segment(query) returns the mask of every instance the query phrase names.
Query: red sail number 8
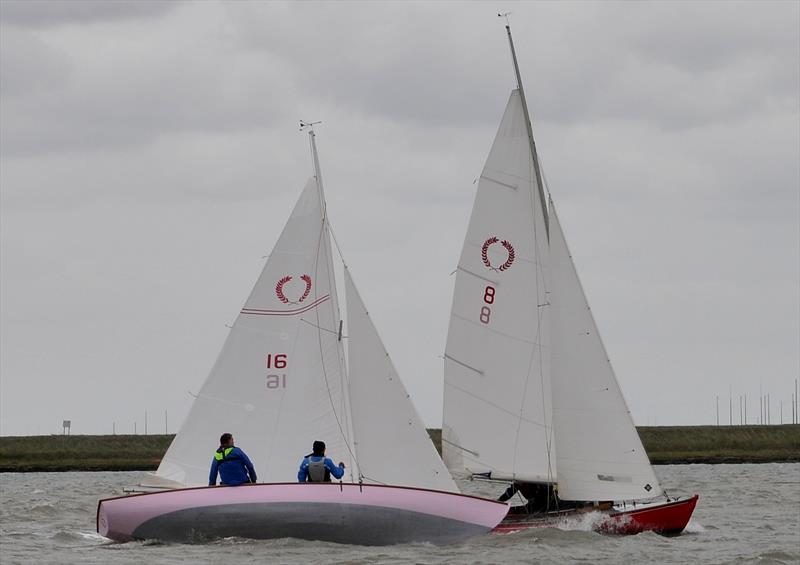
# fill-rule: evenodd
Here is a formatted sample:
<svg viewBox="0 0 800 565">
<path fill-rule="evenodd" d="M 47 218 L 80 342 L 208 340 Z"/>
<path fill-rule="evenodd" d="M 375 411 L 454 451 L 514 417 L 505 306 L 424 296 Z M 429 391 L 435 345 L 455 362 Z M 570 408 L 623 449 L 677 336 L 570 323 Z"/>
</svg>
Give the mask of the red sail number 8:
<svg viewBox="0 0 800 565">
<path fill-rule="evenodd" d="M 489 285 L 485 287 L 484 295 L 483 299 L 486 304 L 493 304 L 495 296 L 495 288 Z M 480 313 L 480 321 L 485 324 L 489 324 L 491 313 L 491 309 L 487 306 L 482 306 Z"/>
</svg>

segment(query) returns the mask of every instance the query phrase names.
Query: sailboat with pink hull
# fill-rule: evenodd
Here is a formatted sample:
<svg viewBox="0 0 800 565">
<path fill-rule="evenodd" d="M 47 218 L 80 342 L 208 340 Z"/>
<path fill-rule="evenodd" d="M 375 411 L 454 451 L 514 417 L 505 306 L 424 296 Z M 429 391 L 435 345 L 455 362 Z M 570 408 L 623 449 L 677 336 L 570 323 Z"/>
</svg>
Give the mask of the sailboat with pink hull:
<svg viewBox="0 0 800 565">
<path fill-rule="evenodd" d="M 382 545 L 411 542 L 452 543 L 494 529 L 507 513 L 507 504 L 461 494 L 430 440 L 357 291 L 348 267 L 342 262 L 347 316 L 340 314 L 330 232 L 313 127 L 309 131 L 315 174 L 308 182 L 299 199 L 187 417 L 156 471 L 129 495 L 103 499 L 97 506 L 97 532 L 114 540 L 158 539 L 167 541 L 198 542 L 229 536 L 262 539 L 287 537 L 366 545 Z M 254 463 L 262 483 L 239 486 L 206 486 L 216 439 L 223 432 L 232 432 Z M 347 475 L 338 483 L 293 483 L 304 452 L 316 440 L 325 441 L 329 455 L 345 461 Z"/>
</svg>

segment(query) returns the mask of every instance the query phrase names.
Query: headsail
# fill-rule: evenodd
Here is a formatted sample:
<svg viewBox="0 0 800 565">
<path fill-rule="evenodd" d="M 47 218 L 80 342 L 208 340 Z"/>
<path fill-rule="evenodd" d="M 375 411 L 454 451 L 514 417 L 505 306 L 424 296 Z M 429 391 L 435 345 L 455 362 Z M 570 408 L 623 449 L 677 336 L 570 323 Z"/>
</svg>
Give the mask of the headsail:
<svg viewBox="0 0 800 565">
<path fill-rule="evenodd" d="M 324 218 L 324 198 L 317 178 L 312 178 L 305 187 L 258 280 L 233 326 L 217 360 L 194 402 L 186 419 L 160 465 L 156 475 L 187 485 L 207 485 L 209 465 L 220 434 L 229 431 L 252 458 L 261 482 L 294 481 L 300 460 L 316 439 L 326 441 L 329 453 L 350 463 L 346 384 L 341 343 L 338 339 L 339 310 L 332 266 L 328 227 Z"/>
<path fill-rule="evenodd" d="M 598 331 L 566 243 L 554 206 L 550 204 L 550 228 L 552 287 L 551 297 L 552 309 L 552 378 L 555 436 L 558 447 L 557 455 L 559 496 L 566 500 L 622 500 L 654 497 L 663 493 L 636 430 Z"/>
<path fill-rule="evenodd" d="M 431 441 L 387 352 L 352 280 L 349 270 L 345 269 L 345 280 L 349 361 L 349 376 L 355 445 L 357 451 L 359 468 L 365 483 L 387 484 L 418 487 L 453 492 L 459 491 Z"/>
<path fill-rule="evenodd" d="M 551 482 L 556 474 L 551 425 L 548 289 L 548 243 L 544 217 L 520 92 L 515 90 L 511 95 L 490 153 L 480 178 L 472 214 L 458 266 L 445 357 L 445 383 L 443 429 L 443 458 L 453 474 L 491 473 L 495 477 Z"/>
</svg>

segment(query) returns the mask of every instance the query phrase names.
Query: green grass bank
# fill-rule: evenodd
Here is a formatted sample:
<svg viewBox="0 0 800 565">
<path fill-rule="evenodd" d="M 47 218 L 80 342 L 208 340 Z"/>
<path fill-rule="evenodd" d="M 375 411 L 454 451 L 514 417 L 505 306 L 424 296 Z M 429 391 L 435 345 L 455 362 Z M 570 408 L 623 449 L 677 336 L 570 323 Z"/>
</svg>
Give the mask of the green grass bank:
<svg viewBox="0 0 800 565">
<path fill-rule="evenodd" d="M 72 436 L 50 435 L 52 436 L 0 437 L 0 472 L 67 471 L 124 471 L 156 469 L 174 435 L 136 435 Z M 800 425 L 781 425 L 777 426 L 732 426 L 640 427 L 638 431 L 653 464 L 800 462 Z M 441 430 L 428 430 L 436 446 L 440 448 Z M 215 445 L 215 438 L 209 438 L 209 462 Z M 298 446 L 298 457 L 302 456 L 305 446 Z"/>
</svg>

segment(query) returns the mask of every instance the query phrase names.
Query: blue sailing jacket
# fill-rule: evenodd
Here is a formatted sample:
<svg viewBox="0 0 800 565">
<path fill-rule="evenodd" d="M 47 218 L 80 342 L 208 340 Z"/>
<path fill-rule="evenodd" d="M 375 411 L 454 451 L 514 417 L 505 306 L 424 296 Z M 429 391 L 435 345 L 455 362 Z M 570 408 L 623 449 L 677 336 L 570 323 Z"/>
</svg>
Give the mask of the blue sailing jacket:
<svg viewBox="0 0 800 565">
<path fill-rule="evenodd" d="M 309 455 L 302 460 L 297 477 L 299 483 L 307 482 L 308 478 L 308 466 L 310 461 L 318 462 L 323 459 L 322 456 Z M 332 460 L 324 457 L 324 465 L 334 478 L 339 479 L 343 477 L 345 471 L 344 467 L 340 467 L 335 465 Z"/>
<path fill-rule="evenodd" d="M 229 485 L 233 486 L 248 483 L 255 483 L 257 479 L 256 473 L 253 465 L 251 461 L 243 451 L 237 447 L 225 449 L 223 453 L 217 452 L 212 460 L 209 478 L 209 486 L 215 486 L 218 472 L 220 477 L 222 485 Z"/>
</svg>

